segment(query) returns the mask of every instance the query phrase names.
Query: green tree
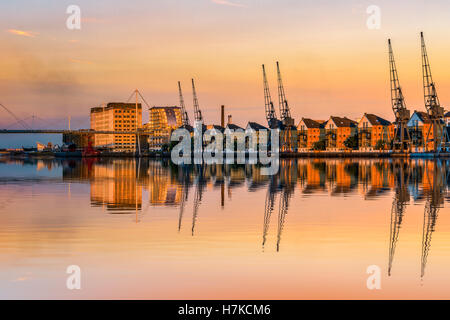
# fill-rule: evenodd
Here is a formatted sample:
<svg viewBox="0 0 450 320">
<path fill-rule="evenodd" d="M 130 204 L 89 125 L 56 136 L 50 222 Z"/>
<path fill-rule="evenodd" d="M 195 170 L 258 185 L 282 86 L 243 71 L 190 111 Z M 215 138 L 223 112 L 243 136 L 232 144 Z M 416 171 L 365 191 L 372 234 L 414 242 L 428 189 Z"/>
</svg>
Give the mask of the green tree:
<svg viewBox="0 0 450 320">
<path fill-rule="evenodd" d="M 353 135 L 349 137 L 344 141 L 344 145 L 348 148 L 355 150 L 358 149 L 358 137 L 357 135 Z"/>
<path fill-rule="evenodd" d="M 161 150 L 162 152 L 166 152 L 170 150 L 169 149 L 170 145 L 166 143 L 161 146 Z"/>
<path fill-rule="evenodd" d="M 314 143 L 313 146 L 313 150 L 318 151 L 322 151 L 326 150 L 326 144 L 325 140 L 321 140 L 319 141 Z"/>
<path fill-rule="evenodd" d="M 386 141 L 382 140 L 378 140 L 375 146 L 375 150 L 384 150 L 387 144 Z"/>
</svg>

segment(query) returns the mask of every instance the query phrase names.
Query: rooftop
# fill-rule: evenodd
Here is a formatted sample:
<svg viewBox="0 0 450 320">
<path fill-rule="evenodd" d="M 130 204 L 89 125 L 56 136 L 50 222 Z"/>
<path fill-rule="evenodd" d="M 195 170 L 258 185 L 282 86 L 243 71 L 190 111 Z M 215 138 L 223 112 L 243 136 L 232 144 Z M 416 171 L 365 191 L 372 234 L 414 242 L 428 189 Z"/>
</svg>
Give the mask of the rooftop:
<svg viewBox="0 0 450 320">
<path fill-rule="evenodd" d="M 248 125 L 247 126 L 254 130 L 268 130 L 268 128 L 255 122 L 248 122 Z"/>
<path fill-rule="evenodd" d="M 130 109 L 135 110 L 136 108 L 136 103 L 130 103 L 114 102 L 110 102 L 112 103 L 108 103 L 105 107 L 95 107 L 91 108 L 91 113 L 97 112 L 101 112 L 105 110 L 118 109 Z M 138 103 L 137 106 L 138 109 L 142 109 L 142 107 L 141 103 Z"/>
<path fill-rule="evenodd" d="M 227 124 L 226 128 L 233 130 L 235 130 L 244 129 L 239 126 L 234 124 L 233 124 Z"/>
<path fill-rule="evenodd" d="M 180 107 L 176 106 L 154 106 L 148 109 L 151 110 L 159 110 L 157 109 L 167 110 L 180 109 Z"/>
<path fill-rule="evenodd" d="M 355 127 L 357 126 L 357 122 L 346 117 L 341 117 L 331 116 L 330 119 L 331 120 L 334 122 L 337 127 Z"/>
<path fill-rule="evenodd" d="M 301 123 L 302 121 L 309 130 L 309 128 L 313 129 L 316 128 L 316 129 L 324 127 L 325 121 L 321 120 L 314 120 L 307 118 L 302 118 Z"/>
<path fill-rule="evenodd" d="M 387 126 L 391 124 L 391 122 L 373 114 L 368 114 L 366 113 L 365 115 L 368 120 L 372 126 L 378 125 Z"/>
</svg>

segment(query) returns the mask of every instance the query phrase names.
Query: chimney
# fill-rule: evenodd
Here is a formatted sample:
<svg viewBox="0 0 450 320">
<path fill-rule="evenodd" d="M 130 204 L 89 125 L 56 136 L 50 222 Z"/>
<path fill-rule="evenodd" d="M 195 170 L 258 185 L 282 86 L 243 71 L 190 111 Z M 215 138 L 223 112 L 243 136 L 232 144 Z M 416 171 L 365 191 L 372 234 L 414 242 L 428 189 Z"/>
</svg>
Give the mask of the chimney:
<svg viewBox="0 0 450 320">
<path fill-rule="evenodd" d="M 223 104 L 221 107 L 221 126 L 224 127 L 225 127 L 225 107 Z"/>
<path fill-rule="evenodd" d="M 232 115 L 228 115 L 228 124 L 232 124 Z"/>
</svg>

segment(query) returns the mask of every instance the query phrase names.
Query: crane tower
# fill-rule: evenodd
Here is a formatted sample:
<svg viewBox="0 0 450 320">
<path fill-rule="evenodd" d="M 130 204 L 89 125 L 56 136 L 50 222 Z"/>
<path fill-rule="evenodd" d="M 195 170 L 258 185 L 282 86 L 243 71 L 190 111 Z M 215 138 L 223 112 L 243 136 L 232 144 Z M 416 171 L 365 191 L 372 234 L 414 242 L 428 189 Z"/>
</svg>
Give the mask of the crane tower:
<svg viewBox="0 0 450 320">
<path fill-rule="evenodd" d="M 282 80 L 279 64 L 278 60 L 276 63 L 277 67 L 278 86 L 279 104 L 280 113 L 281 119 L 284 125 L 287 126 L 294 126 L 294 120 L 291 116 L 291 114 L 287 99 L 286 98 L 285 92 Z"/>
<path fill-rule="evenodd" d="M 181 114 L 182 126 L 190 126 L 190 123 L 188 114 L 186 110 L 183 96 L 181 86 L 180 80 L 179 82 L 178 80 L 179 98 L 180 102 Z"/>
<path fill-rule="evenodd" d="M 193 100 L 194 111 L 195 121 L 200 122 L 198 121 L 203 121 L 201 110 L 200 111 L 198 100 L 195 87 L 194 79 L 192 79 Z"/>
<path fill-rule="evenodd" d="M 425 150 L 430 151 L 439 152 L 449 144 L 449 137 L 443 121 L 444 115 L 444 108 L 440 106 L 440 104 L 435 84 L 432 78 L 431 70 L 423 33 L 421 31 L 421 44 L 422 66 L 423 79 L 424 97 L 425 106 L 430 120 L 430 124 L 426 130 L 425 139 Z"/>
<path fill-rule="evenodd" d="M 278 128 L 280 123 L 276 116 L 276 114 L 274 106 L 272 101 L 268 83 L 266 74 L 265 67 L 266 66 L 262 65 L 263 73 L 264 90 L 265 104 L 265 108 L 266 118 L 268 122 L 269 128 Z"/>
<path fill-rule="evenodd" d="M 402 152 L 409 151 L 411 146 L 411 140 L 407 125 L 410 118 L 410 111 L 407 109 L 401 86 L 400 85 L 395 61 L 392 47 L 390 38 L 388 41 L 389 53 L 390 76 L 391 98 L 392 107 L 395 117 L 395 129 L 393 143 L 393 149 L 398 150 Z"/>
<path fill-rule="evenodd" d="M 279 62 L 276 62 L 277 70 L 278 85 L 279 105 L 282 125 L 281 140 L 281 150 L 285 152 L 292 152 L 297 150 L 297 129 L 295 126 L 295 120 L 291 116 L 290 108 L 287 101 L 280 71 Z"/>
</svg>

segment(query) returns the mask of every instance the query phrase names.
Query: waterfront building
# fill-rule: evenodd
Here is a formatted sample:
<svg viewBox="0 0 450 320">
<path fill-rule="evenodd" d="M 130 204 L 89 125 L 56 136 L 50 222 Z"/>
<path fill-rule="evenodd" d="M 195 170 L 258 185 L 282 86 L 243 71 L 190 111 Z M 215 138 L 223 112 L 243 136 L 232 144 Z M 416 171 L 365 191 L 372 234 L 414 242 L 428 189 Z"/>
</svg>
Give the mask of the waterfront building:
<svg viewBox="0 0 450 320">
<path fill-rule="evenodd" d="M 316 144 L 317 143 L 325 140 L 325 127 L 326 121 L 322 120 L 314 120 L 307 118 L 303 118 L 300 122 L 297 127 L 298 137 L 298 150 L 301 152 L 313 150 Z"/>
<path fill-rule="evenodd" d="M 77 133 L 65 133 L 63 134 L 63 138 L 62 140 L 65 145 L 75 145 L 78 150 L 83 149 L 88 147 L 90 142 L 93 146 L 95 140 L 94 135 L 94 133 L 88 129 L 83 129 L 85 130 L 79 130 L 79 132 Z"/>
<path fill-rule="evenodd" d="M 448 112 L 444 115 L 444 120 L 445 126 L 447 133 L 447 134 L 450 138 L 450 111 Z"/>
<path fill-rule="evenodd" d="M 431 125 L 431 121 L 428 114 L 425 112 L 415 110 L 407 124 L 408 129 L 411 137 L 413 150 L 415 152 L 420 152 L 424 151 L 424 148 L 427 132 Z M 432 130 L 429 130 L 430 134 L 429 139 L 431 139 L 433 134 Z"/>
<path fill-rule="evenodd" d="M 224 145 L 226 148 L 226 144 L 225 137 L 227 136 L 231 136 L 231 135 L 236 133 L 237 132 L 241 132 L 245 134 L 245 130 L 241 127 L 232 123 L 231 122 L 231 118 L 229 118 L 229 121 L 224 130 Z M 234 141 L 237 141 L 237 138 L 235 138 Z M 234 150 L 236 149 L 236 145 L 233 149 Z"/>
<path fill-rule="evenodd" d="M 210 132 L 213 136 L 215 134 L 222 133 L 223 135 L 225 128 L 219 125 L 207 125 L 206 128 L 208 130 L 210 130 Z"/>
<path fill-rule="evenodd" d="M 234 124 L 228 123 L 226 127 L 225 126 L 224 135 L 233 133 L 231 132 L 237 132 L 235 131 L 242 130 L 244 132 L 245 132 L 244 128 L 243 128 L 239 126 Z"/>
<path fill-rule="evenodd" d="M 218 125 L 207 125 L 206 128 L 206 132 L 204 132 L 203 137 L 203 143 L 204 147 L 215 141 L 215 136 L 222 134 L 223 135 L 225 129 L 222 126 Z M 223 137 L 222 143 L 224 143 L 225 138 Z M 211 142 L 206 142 L 206 141 L 210 141 Z M 204 140 L 207 139 L 209 140 Z"/>
<path fill-rule="evenodd" d="M 106 106 L 91 108 L 90 118 L 91 122 L 91 129 L 98 131 L 110 131 L 135 132 L 137 129 L 142 127 L 142 107 L 140 103 L 108 103 Z M 94 139 L 94 147 L 100 147 L 107 148 L 112 151 L 123 152 L 134 152 L 136 149 L 136 135 L 132 134 L 95 134 Z"/>
<path fill-rule="evenodd" d="M 447 127 L 450 127 L 450 111 L 448 112 L 444 115 L 444 120 Z"/>
<path fill-rule="evenodd" d="M 409 130 L 412 141 L 413 152 L 424 152 L 428 150 L 434 150 L 434 139 L 433 124 L 427 112 L 415 111 L 407 125 Z M 440 121 L 442 127 L 445 128 L 449 133 L 450 131 L 448 126 L 449 116 L 449 112 Z M 442 138 L 439 132 L 438 140 Z"/>
<path fill-rule="evenodd" d="M 253 132 L 258 133 L 260 131 L 264 130 L 268 131 L 269 129 L 266 127 L 255 122 L 248 122 L 248 123 L 245 130 L 246 132 L 253 133 Z"/>
<path fill-rule="evenodd" d="M 284 123 L 280 129 L 279 128 L 280 140 L 280 151 L 283 152 L 297 152 L 298 150 L 298 136 L 297 127 L 294 125 L 284 125 Z M 294 121 L 293 119 L 290 120 Z"/>
<path fill-rule="evenodd" d="M 254 135 L 255 135 L 257 140 L 255 145 L 259 146 L 260 142 L 260 131 L 266 130 L 267 134 L 267 138 L 269 141 L 270 137 L 270 133 L 268 128 L 255 122 L 248 122 L 248 123 L 245 129 L 246 139 L 246 149 L 250 152 L 256 152 L 259 150 L 253 150 L 253 145 L 249 143 L 249 139 Z"/>
<path fill-rule="evenodd" d="M 376 150 L 390 150 L 390 142 L 393 138 L 394 132 L 394 127 L 389 121 L 382 118 L 373 114 L 369 114 L 365 113 L 361 119 L 358 124 L 358 143 L 360 151 L 368 152 Z"/>
<path fill-rule="evenodd" d="M 154 106 L 149 109 L 149 122 L 144 126 L 144 130 L 149 134 L 148 143 L 150 150 L 161 150 L 162 147 L 170 143 L 170 137 L 173 131 L 174 130 L 182 126 L 182 121 L 181 108 L 176 106 Z"/>
<path fill-rule="evenodd" d="M 357 138 L 357 127 L 358 123 L 352 120 L 345 117 L 341 117 L 331 116 L 325 125 L 326 150 L 333 152 L 351 150 L 345 144 L 346 140 L 351 137 Z"/>
</svg>

